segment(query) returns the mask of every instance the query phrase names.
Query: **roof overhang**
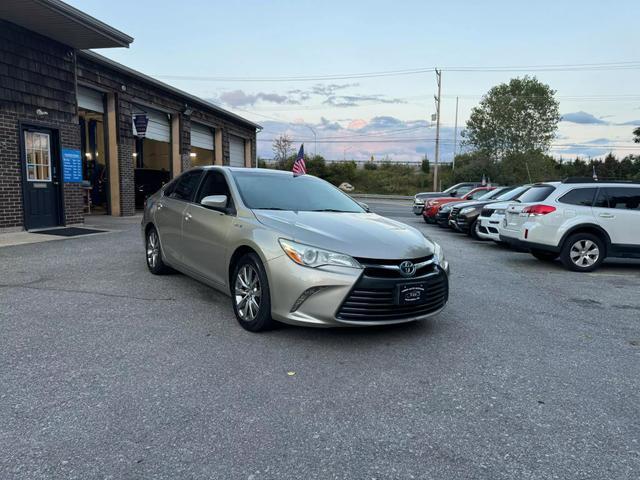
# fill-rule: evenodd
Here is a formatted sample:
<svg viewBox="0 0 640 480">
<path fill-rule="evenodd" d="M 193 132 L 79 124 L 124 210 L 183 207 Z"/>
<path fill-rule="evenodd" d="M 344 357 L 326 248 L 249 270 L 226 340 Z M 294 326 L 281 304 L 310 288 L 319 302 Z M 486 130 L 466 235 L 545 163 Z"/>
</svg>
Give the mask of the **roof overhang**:
<svg viewBox="0 0 640 480">
<path fill-rule="evenodd" d="M 185 102 L 189 102 L 202 108 L 213 111 L 217 113 L 240 122 L 257 130 L 262 130 L 262 126 L 244 118 L 217 105 L 172 86 L 140 72 L 119 63 L 104 56 L 88 50 L 83 50 L 78 52 L 79 56 L 89 59 L 113 69 L 148 83 L 182 98 Z"/>
<path fill-rule="evenodd" d="M 59 0 L 1 0 L 0 5 L 0 18 L 8 21 L 69 46 L 79 49 L 121 47 L 127 47 L 133 42 L 133 38 Z"/>
</svg>

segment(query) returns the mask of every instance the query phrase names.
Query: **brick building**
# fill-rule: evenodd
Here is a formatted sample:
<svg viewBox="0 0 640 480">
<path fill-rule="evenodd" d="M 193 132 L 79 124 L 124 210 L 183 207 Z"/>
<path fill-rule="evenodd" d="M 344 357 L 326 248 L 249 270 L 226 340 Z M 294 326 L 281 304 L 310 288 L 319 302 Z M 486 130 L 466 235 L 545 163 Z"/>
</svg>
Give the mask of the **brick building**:
<svg viewBox="0 0 640 480">
<path fill-rule="evenodd" d="M 251 167 L 256 163 L 256 133 L 258 125 L 199 98 L 179 90 L 87 49 L 128 47 L 132 38 L 58 0 L 4 0 L 0 5 L 0 231 L 44 228 L 83 222 L 85 214 L 133 215 L 148 195 L 174 176 L 194 165 L 215 164 Z"/>
</svg>

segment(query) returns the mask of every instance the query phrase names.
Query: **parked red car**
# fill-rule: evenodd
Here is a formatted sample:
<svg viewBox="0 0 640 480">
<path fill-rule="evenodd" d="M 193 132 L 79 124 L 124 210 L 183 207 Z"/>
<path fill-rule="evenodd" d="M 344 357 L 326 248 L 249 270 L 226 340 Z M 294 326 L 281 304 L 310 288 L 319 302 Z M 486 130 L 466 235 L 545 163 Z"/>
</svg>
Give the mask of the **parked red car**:
<svg viewBox="0 0 640 480">
<path fill-rule="evenodd" d="M 472 190 L 463 196 L 459 198 L 449 196 L 445 197 L 432 198 L 426 201 L 423 211 L 423 218 L 426 223 L 435 223 L 437 213 L 440 207 L 445 204 L 455 202 L 463 202 L 473 200 L 475 200 L 483 195 L 488 191 L 495 189 L 495 187 L 489 186 L 485 186 L 481 187 L 478 187 Z"/>
</svg>

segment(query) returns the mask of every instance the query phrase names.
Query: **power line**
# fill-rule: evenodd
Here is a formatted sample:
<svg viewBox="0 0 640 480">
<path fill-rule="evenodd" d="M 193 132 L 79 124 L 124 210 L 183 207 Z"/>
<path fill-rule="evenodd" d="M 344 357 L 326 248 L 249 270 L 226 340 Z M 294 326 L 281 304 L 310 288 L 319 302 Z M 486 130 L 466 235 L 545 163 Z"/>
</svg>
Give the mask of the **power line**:
<svg viewBox="0 0 640 480">
<path fill-rule="evenodd" d="M 353 73 L 306 76 L 254 77 L 228 76 L 204 76 L 182 75 L 154 75 L 159 78 L 178 80 L 216 82 L 220 81 L 233 82 L 294 82 L 357 79 L 422 74 L 431 73 L 435 67 L 421 67 L 423 68 Z M 565 64 L 494 66 L 456 66 L 439 68 L 439 70 L 450 72 L 471 72 L 486 73 L 495 72 L 543 72 L 556 71 L 560 72 L 577 71 L 595 71 L 628 70 L 640 69 L 640 61 L 630 61 L 599 63 Z"/>
</svg>

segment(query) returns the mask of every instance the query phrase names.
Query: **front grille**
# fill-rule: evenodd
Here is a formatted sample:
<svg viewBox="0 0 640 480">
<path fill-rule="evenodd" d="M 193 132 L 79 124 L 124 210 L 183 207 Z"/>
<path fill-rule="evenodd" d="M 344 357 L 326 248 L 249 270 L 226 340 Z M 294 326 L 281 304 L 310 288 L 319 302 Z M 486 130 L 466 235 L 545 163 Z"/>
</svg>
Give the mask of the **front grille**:
<svg viewBox="0 0 640 480">
<path fill-rule="evenodd" d="M 339 309 L 336 317 L 340 320 L 359 322 L 399 320 L 407 319 L 425 315 L 432 313 L 444 307 L 448 299 L 448 279 L 446 273 L 436 266 L 432 273 L 424 276 L 401 280 L 395 279 L 377 279 L 363 275 L 356 284 Z M 425 303 L 417 305 L 396 305 L 396 285 L 403 283 L 411 283 L 423 282 L 427 284 L 427 297 Z"/>
<path fill-rule="evenodd" d="M 360 258 L 355 258 L 364 268 L 364 274 L 369 277 L 380 278 L 403 278 L 399 269 L 395 269 L 383 268 L 386 266 L 397 266 L 405 260 L 387 260 Z M 433 271 L 435 265 L 431 263 L 416 270 L 415 276 L 420 276 L 425 275 Z M 431 260 L 433 259 L 433 255 L 409 260 L 416 264 Z"/>
<path fill-rule="evenodd" d="M 461 209 L 461 207 L 453 207 L 449 218 L 455 221 Z"/>
<path fill-rule="evenodd" d="M 480 215 L 482 217 L 491 217 L 492 215 L 495 211 L 495 209 L 487 208 L 483 208 Z"/>
</svg>

